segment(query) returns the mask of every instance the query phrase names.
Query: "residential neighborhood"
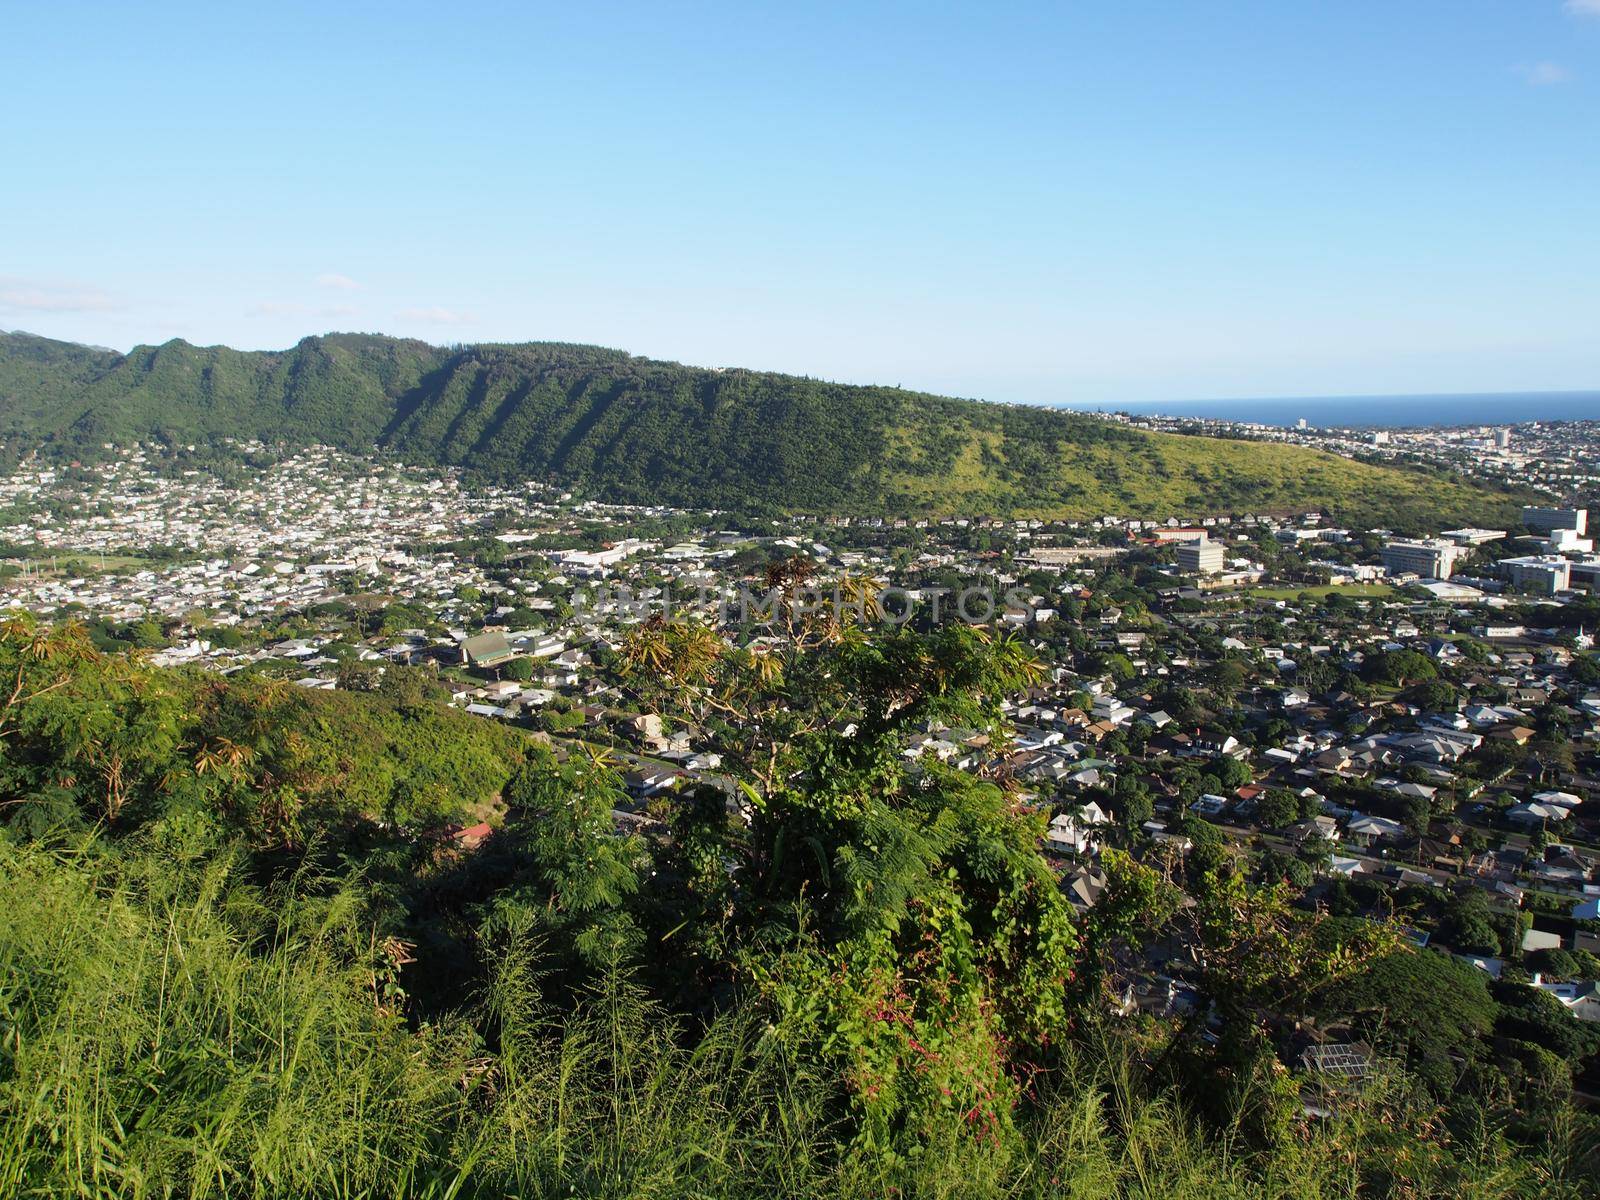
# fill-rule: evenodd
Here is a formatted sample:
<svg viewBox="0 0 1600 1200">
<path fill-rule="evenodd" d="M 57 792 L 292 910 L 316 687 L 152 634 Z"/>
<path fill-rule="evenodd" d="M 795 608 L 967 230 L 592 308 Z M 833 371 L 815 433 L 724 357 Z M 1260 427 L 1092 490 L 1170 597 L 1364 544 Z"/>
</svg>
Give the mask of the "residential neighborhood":
<svg viewBox="0 0 1600 1200">
<path fill-rule="evenodd" d="M 371 690 L 388 674 L 423 672 L 471 716 L 533 728 L 558 747 L 603 746 L 623 764 L 630 803 L 616 819 L 648 826 L 660 797 L 702 785 L 720 788 L 735 817 L 743 801 L 719 770 L 738 733 L 640 703 L 613 668 L 624 638 L 651 620 L 704 621 L 730 643 L 758 649 L 790 635 L 767 591 L 796 562 L 823 609 L 852 581 L 869 581 L 885 612 L 920 624 L 979 619 L 1025 641 L 1046 668 L 1039 682 L 1003 701 L 1013 736 L 1002 745 L 976 730 L 929 724 L 904 754 L 1001 780 L 1042 817 L 1042 844 L 1073 907 L 1092 910 L 1103 890 L 1102 852 L 1135 853 L 1180 882 L 1191 860 L 1227 855 L 1305 890 L 1306 901 L 1358 917 L 1402 917 L 1417 943 L 1439 946 L 1494 978 L 1517 973 L 1557 998 L 1577 1020 L 1600 1020 L 1600 660 L 1594 653 L 1597 563 L 1584 509 L 1530 506 L 1514 528 L 1437 530 L 1424 539 L 1338 526 L 1319 512 L 1056 522 L 999 519 L 775 518 L 603 505 L 529 483 L 511 489 L 320 449 L 289 452 L 243 443 L 234 452 L 272 461 L 234 479 L 150 447 L 129 448 L 110 470 L 21 469 L 1 485 L 4 542 L 19 549 L 4 578 L 5 603 L 47 620 L 80 619 L 106 647 L 138 647 L 156 666 L 278 676 L 302 688 Z M 1167 939 L 1123 967 L 1129 1011 L 1178 1005 L 1194 947 Z M 1529 562 L 1560 564 L 1559 577 L 1529 571 Z M 451 833 L 480 843 L 492 827 Z"/>
</svg>

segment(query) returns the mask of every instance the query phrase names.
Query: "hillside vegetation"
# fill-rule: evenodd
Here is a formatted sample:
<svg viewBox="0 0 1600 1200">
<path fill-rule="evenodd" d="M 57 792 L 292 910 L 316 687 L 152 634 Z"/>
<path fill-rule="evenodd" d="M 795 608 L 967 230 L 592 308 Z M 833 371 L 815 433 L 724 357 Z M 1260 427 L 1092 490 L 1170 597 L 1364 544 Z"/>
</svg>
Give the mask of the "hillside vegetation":
<svg viewBox="0 0 1600 1200">
<path fill-rule="evenodd" d="M 1584 1195 L 1594 1179 L 1587 1127 L 1528 1146 L 1497 1098 L 1465 1097 L 1449 1117 L 1471 1140 L 1441 1137 L 1432 1106 L 1376 1097 L 1312 1125 L 1266 1043 L 1211 1048 L 1204 1039 L 1107 1026 L 1094 963 L 1166 901 L 1149 871 L 1128 874 L 1130 904 L 1076 929 L 1036 844 L 1042 825 L 991 784 L 948 770 L 910 771 L 901 752 L 906 734 L 926 720 L 958 719 L 997 729 L 994 700 L 1037 672 L 1023 650 L 968 631 L 820 641 L 771 672 L 741 655 L 713 655 L 692 628 L 643 631 L 623 659 L 625 677 L 731 691 L 786 749 L 740 785 L 756 802 L 751 823 L 728 820 L 720 794 L 687 793 L 648 837 L 615 830 L 621 782 L 602 759 L 560 758 L 522 735 L 453 713 L 407 672 L 378 694 L 311 695 L 264 680 L 221 681 L 95 650 L 83 628 L 8 621 L 0 635 L 0 913 L 0 1195 L 105 1197 L 902 1196 L 1282 1197 Z M 1235 881 L 1218 883 L 1207 926 L 1209 996 L 1251 1012 L 1260 988 L 1345 987 L 1379 943 L 1367 929 L 1340 930 Z M 431 835 L 494 793 L 505 819 L 482 850 L 466 853 Z M 1267 973 L 1235 968 L 1262 957 L 1264 929 L 1275 939 Z"/>
<path fill-rule="evenodd" d="M 762 372 L 692 368 L 589 346 L 545 343 L 438 348 L 416 341 L 361 335 L 315 336 L 283 352 L 243 352 L 176 341 L 119 354 L 22 334 L 0 335 L 0 435 L 18 452 L 43 442 L 78 457 L 92 456 L 103 443 L 162 436 L 182 442 L 228 436 L 329 444 L 357 452 L 379 446 L 417 463 L 462 466 L 496 481 L 539 479 L 560 482 L 609 501 L 827 513 L 1089 517 L 1324 508 L 1343 521 L 1411 528 L 1512 519 L 1516 498 L 1430 472 L 1370 465 L 1295 447 L 1148 433 L 1092 417 Z"/>
<path fill-rule="evenodd" d="M 1107 898 L 1075 917 L 1038 847 L 1045 820 L 995 783 L 903 754 L 928 721 L 1003 733 L 997 701 L 1040 673 L 1026 648 L 961 627 L 879 635 L 816 624 L 798 645 L 758 657 L 716 645 L 700 626 L 648 626 L 634 632 L 613 668 L 617 682 L 747 714 L 754 735 L 724 763 L 750 804 L 748 820 L 730 816 L 719 790 L 688 789 L 621 833 L 622 780 L 604 757 L 452 713 L 417 674 L 401 671 L 378 692 L 320 695 L 258 679 L 221 680 L 95 650 L 85 629 L 13 619 L 0 629 L 0 1129 L 0 1195 L 112 1197 L 1052 1197 L 1301 1200 L 1461 1196 L 1572 1200 L 1596 1194 L 1597 1128 L 1544 1073 L 1489 1069 L 1503 1060 L 1555 1063 L 1538 1045 L 1490 1043 L 1492 1028 L 1545 1037 L 1534 1021 L 1507 1027 L 1476 971 L 1406 947 L 1388 924 L 1336 919 L 1235 871 L 1226 856 L 1187 867 L 1188 911 L 1159 867 L 1109 853 Z M 1277 1042 L 1306 1023 L 1376 1019 L 1395 995 L 1428 1009 L 1410 1070 L 1398 1044 L 1384 1078 L 1312 1119 Z M 1194 987 L 1216 1022 L 1111 1018 L 1111 964 L 1175 921 L 1196 940 Z M 492 799 L 497 828 L 477 850 L 438 835 Z"/>
</svg>

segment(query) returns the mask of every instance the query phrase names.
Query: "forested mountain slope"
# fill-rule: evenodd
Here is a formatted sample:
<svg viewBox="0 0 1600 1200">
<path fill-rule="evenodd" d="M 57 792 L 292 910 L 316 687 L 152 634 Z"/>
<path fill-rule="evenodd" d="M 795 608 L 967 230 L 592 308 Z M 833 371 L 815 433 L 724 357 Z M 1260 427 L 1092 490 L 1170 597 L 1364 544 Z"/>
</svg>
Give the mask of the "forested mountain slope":
<svg viewBox="0 0 1600 1200">
<path fill-rule="evenodd" d="M 786 511 L 1080 516 L 1252 511 L 1323 507 L 1345 520 L 1418 527 L 1509 518 L 1514 498 L 1423 471 L 1373 466 L 1295 447 L 1154 434 L 1055 410 L 958 400 L 886 387 L 844 385 L 774 373 L 693 368 L 589 346 L 549 343 L 441 348 L 410 340 L 347 333 L 309 338 L 282 352 L 244 352 L 175 341 L 122 355 L 23 334 L 0 335 L 0 434 L 18 448 L 41 440 L 86 455 L 101 444 L 163 434 L 185 441 L 224 435 L 321 442 L 358 451 L 377 445 L 417 462 L 463 466 L 498 480 L 547 479 L 578 487 L 602 499 Z"/>
</svg>

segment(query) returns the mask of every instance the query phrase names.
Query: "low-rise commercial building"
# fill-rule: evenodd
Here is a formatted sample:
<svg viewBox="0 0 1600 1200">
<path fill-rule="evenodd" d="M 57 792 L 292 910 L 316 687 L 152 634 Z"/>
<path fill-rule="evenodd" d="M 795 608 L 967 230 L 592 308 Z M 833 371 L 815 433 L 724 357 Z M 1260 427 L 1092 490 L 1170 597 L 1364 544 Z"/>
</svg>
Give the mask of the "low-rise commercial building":
<svg viewBox="0 0 1600 1200">
<path fill-rule="evenodd" d="M 1530 556 L 1503 560 L 1501 564 L 1507 571 L 1514 587 L 1531 587 L 1546 595 L 1568 589 L 1571 585 L 1571 563 L 1566 559 L 1556 556 Z"/>
<path fill-rule="evenodd" d="M 1467 527 L 1458 529 L 1444 531 L 1441 536 L 1464 546 L 1475 546 L 1502 539 L 1506 536 L 1504 530 L 1495 530 Z"/>
<path fill-rule="evenodd" d="M 1586 587 L 1592 590 L 1600 590 L 1600 554 L 1590 554 L 1569 560 L 1570 572 L 1569 587 Z"/>
</svg>

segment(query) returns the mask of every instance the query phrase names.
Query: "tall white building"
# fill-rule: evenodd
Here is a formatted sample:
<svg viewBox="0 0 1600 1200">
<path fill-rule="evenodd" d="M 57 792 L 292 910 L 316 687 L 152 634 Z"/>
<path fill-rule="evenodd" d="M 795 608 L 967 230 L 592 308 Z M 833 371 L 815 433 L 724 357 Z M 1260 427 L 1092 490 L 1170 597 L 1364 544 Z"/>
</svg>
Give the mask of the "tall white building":
<svg viewBox="0 0 1600 1200">
<path fill-rule="evenodd" d="M 1192 574 L 1218 574 L 1224 569 L 1224 548 L 1221 544 L 1211 542 L 1205 538 L 1180 545 L 1177 550 L 1177 565 L 1181 571 Z"/>
<path fill-rule="evenodd" d="M 1390 575 L 1413 574 L 1423 577 L 1444 580 L 1449 578 L 1462 551 L 1461 545 L 1441 538 L 1422 541 L 1393 541 L 1386 545 L 1381 552 L 1385 569 Z"/>
<path fill-rule="evenodd" d="M 1587 532 L 1587 509 L 1563 509 L 1534 506 L 1527 506 L 1522 509 L 1522 521 L 1531 531 L 1547 533 L 1560 529 L 1572 530 L 1581 536 Z"/>
</svg>

